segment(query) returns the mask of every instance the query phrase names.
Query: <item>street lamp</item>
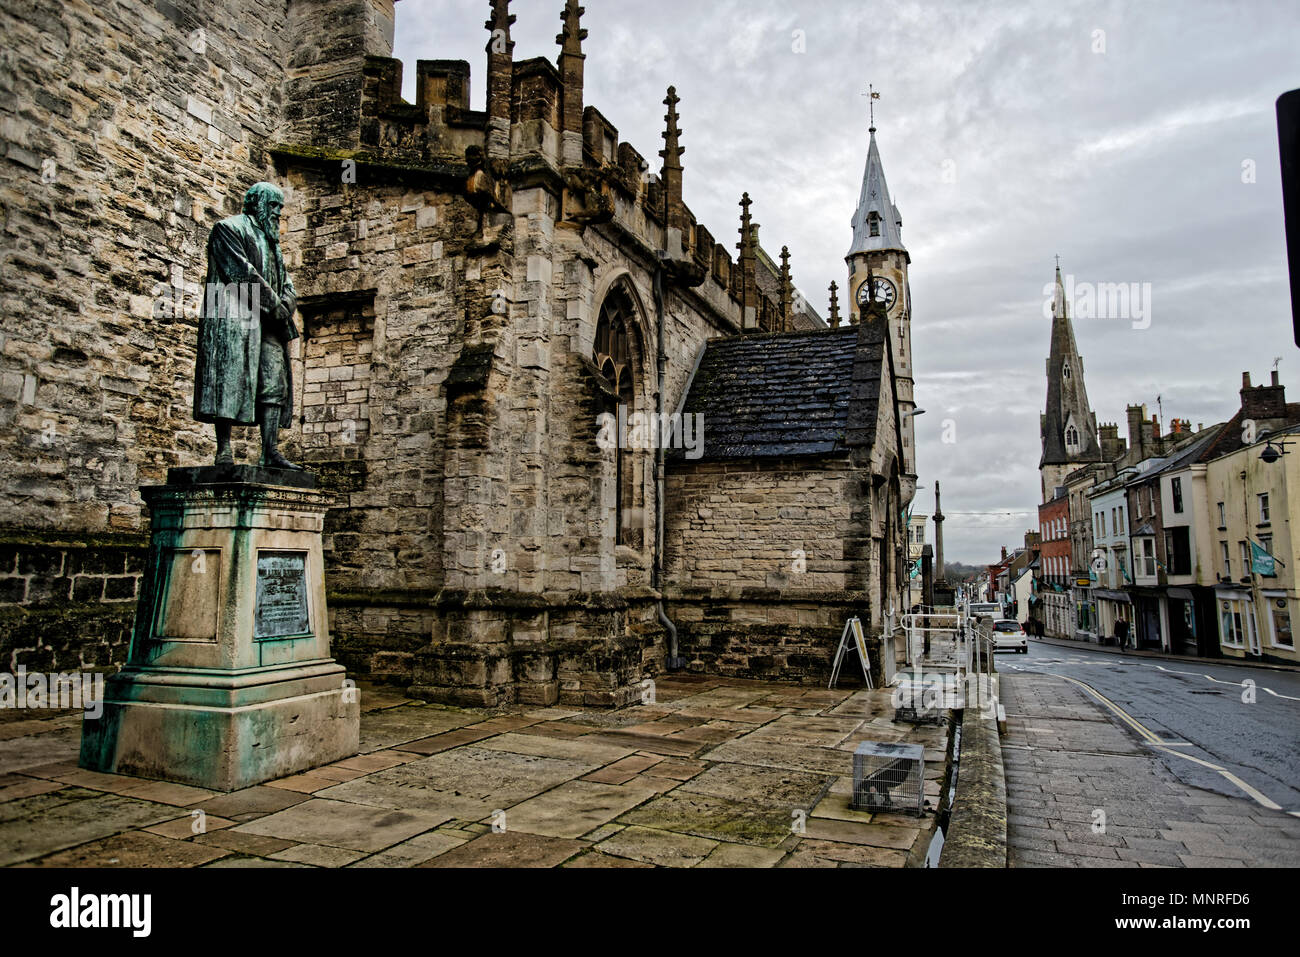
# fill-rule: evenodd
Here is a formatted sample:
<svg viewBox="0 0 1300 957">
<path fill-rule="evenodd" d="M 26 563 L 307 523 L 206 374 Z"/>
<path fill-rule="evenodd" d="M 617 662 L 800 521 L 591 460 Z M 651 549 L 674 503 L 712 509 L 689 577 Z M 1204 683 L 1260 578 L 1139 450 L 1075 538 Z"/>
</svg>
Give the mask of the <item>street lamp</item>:
<svg viewBox="0 0 1300 957">
<path fill-rule="evenodd" d="M 1273 464 L 1278 461 L 1281 456 L 1287 454 L 1286 449 L 1287 443 L 1279 441 L 1276 448 L 1271 439 L 1266 441 L 1266 447 L 1261 453 L 1260 458 L 1266 464 Z"/>
</svg>

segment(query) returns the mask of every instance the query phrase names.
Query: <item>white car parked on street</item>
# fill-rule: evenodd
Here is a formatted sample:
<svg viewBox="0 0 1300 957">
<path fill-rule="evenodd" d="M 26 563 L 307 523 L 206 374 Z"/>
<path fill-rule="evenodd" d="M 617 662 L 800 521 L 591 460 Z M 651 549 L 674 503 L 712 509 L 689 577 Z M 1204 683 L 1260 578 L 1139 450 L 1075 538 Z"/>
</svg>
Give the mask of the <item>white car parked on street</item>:
<svg viewBox="0 0 1300 957">
<path fill-rule="evenodd" d="M 1027 635 L 1022 624 L 1014 619 L 998 619 L 993 622 L 993 639 L 995 651 L 1012 650 L 1027 654 L 1028 646 Z"/>
</svg>

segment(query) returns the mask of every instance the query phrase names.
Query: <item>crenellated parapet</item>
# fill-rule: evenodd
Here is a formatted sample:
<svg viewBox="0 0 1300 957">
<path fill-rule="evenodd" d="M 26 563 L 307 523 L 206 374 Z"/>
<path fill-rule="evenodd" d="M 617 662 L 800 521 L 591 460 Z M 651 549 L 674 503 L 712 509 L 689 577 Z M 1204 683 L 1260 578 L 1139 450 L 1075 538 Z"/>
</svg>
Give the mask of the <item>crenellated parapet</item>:
<svg viewBox="0 0 1300 957">
<path fill-rule="evenodd" d="M 462 60 L 418 60 L 414 104 L 403 99 L 403 62 L 377 52 L 385 46 L 364 17 L 319 14 L 322 3 L 296 0 L 299 35 L 311 40 L 296 73 L 291 69 L 291 93 L 301 115 L 282 145 L 284 153 L 307 147 L 372 167 L 390 165 L 395 169 L 470 170 L 463 189 L 475 207 L 506 209 L 511 189 L 545 188 L 559 199 L 560 220 L 582 229 L 608 224 L 653 256 L 663 252 L 678 282 L 696 288 L 739 329 L 770 332 L 790 325 L 790 307 L 777 287 L 767 291 L 760 282 L 756 225 L 743 224 L 737 259 L 695 217 L 684 201 L 684 155 L 677 88 L 667 88 L 660 169 L 654 170 L 639 149 L 619 139 L 618 129 L 595 106 L 584 104 L 583 8 L 574 0 L 563 3 L 556 61 L 541 57 L 516 61 L 509 0 L 489 0 L 486 110 L 471 109 L 472 67 Z M 392 0 L 366 0 L 389 10 Z"/>
</svg>

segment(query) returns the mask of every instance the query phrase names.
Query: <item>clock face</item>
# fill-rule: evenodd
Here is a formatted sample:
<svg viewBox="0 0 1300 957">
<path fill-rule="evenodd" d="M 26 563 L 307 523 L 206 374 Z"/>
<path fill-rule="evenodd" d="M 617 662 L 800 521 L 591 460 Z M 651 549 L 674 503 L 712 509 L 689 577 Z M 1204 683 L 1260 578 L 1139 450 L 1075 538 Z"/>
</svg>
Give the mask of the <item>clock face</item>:
<svg viewBox="0 0 1300 957">
<path fill-rule="evenodd" d="M 884 304 L 887 312 L 893 309 L 896 301 L 896 290 L 892 282 L 885 278 L 874 278 L 875 300 Z M 859 288 L 857 298 L 859 306 L 864 307 L 870 302 L 870 288 L 865 281 Z"/>
</svg>

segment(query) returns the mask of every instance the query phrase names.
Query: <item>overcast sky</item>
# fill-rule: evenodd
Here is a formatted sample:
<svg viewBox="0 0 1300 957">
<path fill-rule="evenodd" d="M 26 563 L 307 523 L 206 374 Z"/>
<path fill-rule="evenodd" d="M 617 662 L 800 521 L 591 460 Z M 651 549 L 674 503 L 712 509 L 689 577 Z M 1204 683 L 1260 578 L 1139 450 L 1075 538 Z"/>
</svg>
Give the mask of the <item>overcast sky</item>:
<svg viewBox="0 0 1300 957">
<path fill-rule="evenodd" d="M 687 205 L 723 244 L 735 245 L 740 193 L 749 191 L 765 249 L 790 245 L 795 282 L 824 315 L 829 282 L 846 283 L 846 254 L 868 146 L 866 86 L 875 85 L 877 139 L 912 261 L 913 343 L 918 421 L 919 510 L 932 510 L 934 480 L 944 486 L 945 553 L 951 560 L 986 564 L 1037 522 L 1039 436 L 1050 322 L 1042 313 L 1056 254 L 1077 283 L 1150 283 L 1149 313 L 1075 319 L 1088 392 L 1099 422 L 1124 422 L 1126 403 L 1163 404 L 1164 415 L 1209 425 L 1236 411 L 1242 370 L 1264 381 L 1276 356 L 1293 400 L 1300 400 L 1300 359 L 1291 340 L 1275 112 L 1276 96 L 1300 85 L 1300 4 L 1269 0 L 1241 3 L 948 3 L 827 0 L 586 0 L 586 103 L 597 107 L 657 169 L 666 86 L 679 89 Z M 408 99 L 418 59 L 466 59 L 472 64 L 472 105 L 484 105 L 487 0 L 400 0 L 395 55 L 405 61 Z M 561 0 L 516 0 L 516 58 L 555 57 Z M 945 419 L 955 427 L 956 443 L 942 442 Z"/>
</svg>

